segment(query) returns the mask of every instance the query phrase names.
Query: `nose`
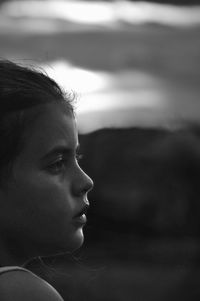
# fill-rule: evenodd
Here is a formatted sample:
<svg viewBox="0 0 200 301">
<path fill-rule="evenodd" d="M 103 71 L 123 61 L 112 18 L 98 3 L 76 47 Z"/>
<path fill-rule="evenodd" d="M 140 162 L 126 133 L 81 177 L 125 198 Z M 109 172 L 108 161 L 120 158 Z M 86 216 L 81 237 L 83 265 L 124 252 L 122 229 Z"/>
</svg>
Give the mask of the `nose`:
<svg viewBox="0 0 200 301">
<path fill-rule="evenodd" d="M 77 196 L 82 196 L 88 193 L 93 188 L 94 184 L 92 180 L 79 166 L 78 168 L 78 172 L 74 178 L 73 184 L 72 186 L 73 194 Z"/>
</svg>

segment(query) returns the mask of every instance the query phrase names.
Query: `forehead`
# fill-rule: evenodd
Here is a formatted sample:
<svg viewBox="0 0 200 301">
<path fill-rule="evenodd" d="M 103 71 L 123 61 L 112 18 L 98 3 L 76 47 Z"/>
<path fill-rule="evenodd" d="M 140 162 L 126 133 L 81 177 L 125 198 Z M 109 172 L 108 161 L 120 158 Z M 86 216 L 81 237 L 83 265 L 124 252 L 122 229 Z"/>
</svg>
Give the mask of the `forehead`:
<svg viewBox="0 0 200 301">
<path fill-rule="evenodd" d="M 36 109 L 34 113 L 36 116 L 35 120 L 26 131 L 25 140 L 24 150 L 22 150 L 22 153 L 26 151 L 38 152 L 38 151 L 43 153 L 47 152 L 52 148 L 58 146 L 56 145 L 72 148 L 76 148 L 78 143 L 78 137 L 75 119 L 71 113 L 66 111 L 65 107 L 59 104 L 49 104 L 42 107 L 43 108 Z"/>
</svg>

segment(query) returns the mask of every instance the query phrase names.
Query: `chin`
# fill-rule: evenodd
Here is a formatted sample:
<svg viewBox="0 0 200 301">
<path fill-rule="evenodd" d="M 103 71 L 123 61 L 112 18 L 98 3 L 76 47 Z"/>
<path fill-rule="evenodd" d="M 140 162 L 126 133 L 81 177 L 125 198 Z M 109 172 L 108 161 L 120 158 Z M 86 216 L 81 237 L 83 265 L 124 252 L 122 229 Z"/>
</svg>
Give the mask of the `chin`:
<svg viewBox="0 0 200 301">
<path fill-rule="evenodd" d="M 71 245 L 71 251 L 75 251 L 76 250 L 82 246 L 84 242 L 84 238 L 83 229 L 81 228 L 77 230 L 74 237 L 73 238 Z"/>
<path fill-rule="evenodd" d="M 40 256 L 54 256 L 66 253 L 71 253 L 75 251 L 81 247 L 83 245 L 84 241 L 84 236 L 82 227 L 81 227 L 75 230 L 72 235 L 67 234 L 63 232 L 63 235 L 59 235 L 59 238 L 57 235 L 56 239 L 51 238 L 51 243 L 48 244 L 46 241 L 45 248 L 42 253 L 44 254 Z"/>
<path fill-rule="evenodd" d="M 71 252 L 75 251 L 81 247 L 83 245 L 84 241 L 84 236 L 82 228 L 78 228 L 80 229 L 77 229 L 73 236 L 64 241 L 67 243 L 63 245 L 65 246 L 62 247 L 64 247 L 62 251 L 67 252 Z"/>
</svg>

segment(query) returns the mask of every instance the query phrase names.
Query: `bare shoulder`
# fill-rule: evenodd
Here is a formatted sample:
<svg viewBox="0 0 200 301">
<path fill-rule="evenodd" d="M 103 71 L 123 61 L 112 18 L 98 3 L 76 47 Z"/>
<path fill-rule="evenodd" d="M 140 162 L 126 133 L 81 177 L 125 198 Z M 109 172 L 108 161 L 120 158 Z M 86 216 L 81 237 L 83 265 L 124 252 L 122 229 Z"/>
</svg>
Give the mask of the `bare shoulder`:
<svg viewBox="0 0 200 301">
<path fill-rule="evenodd" d="M 0 276 L 0 300 L 3 301 L 33 301 L 63 301 L 63 300 L 56 290 L 52 286 L 42 279 L 38 277 L 34 274 L 30 272 L 24 271 L 10 271 L 1 275 Z"/>
</svg>

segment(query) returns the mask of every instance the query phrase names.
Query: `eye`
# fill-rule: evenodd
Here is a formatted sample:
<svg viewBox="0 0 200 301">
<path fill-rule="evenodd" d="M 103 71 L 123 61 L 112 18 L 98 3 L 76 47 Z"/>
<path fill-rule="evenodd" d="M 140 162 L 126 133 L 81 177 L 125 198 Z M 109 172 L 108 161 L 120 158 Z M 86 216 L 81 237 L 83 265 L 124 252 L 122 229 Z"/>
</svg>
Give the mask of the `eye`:
<svg viewBox="0 0 200 301">
<path fill-rule="evenodd" d="M 61 157 L 57 159 L 48 166 L 48 171 L 49 171 L 53 174 L 57 174 L 61 173 L 65 170 L 66 166 L 66 160 L 63 158 Z"/>
</svg>

